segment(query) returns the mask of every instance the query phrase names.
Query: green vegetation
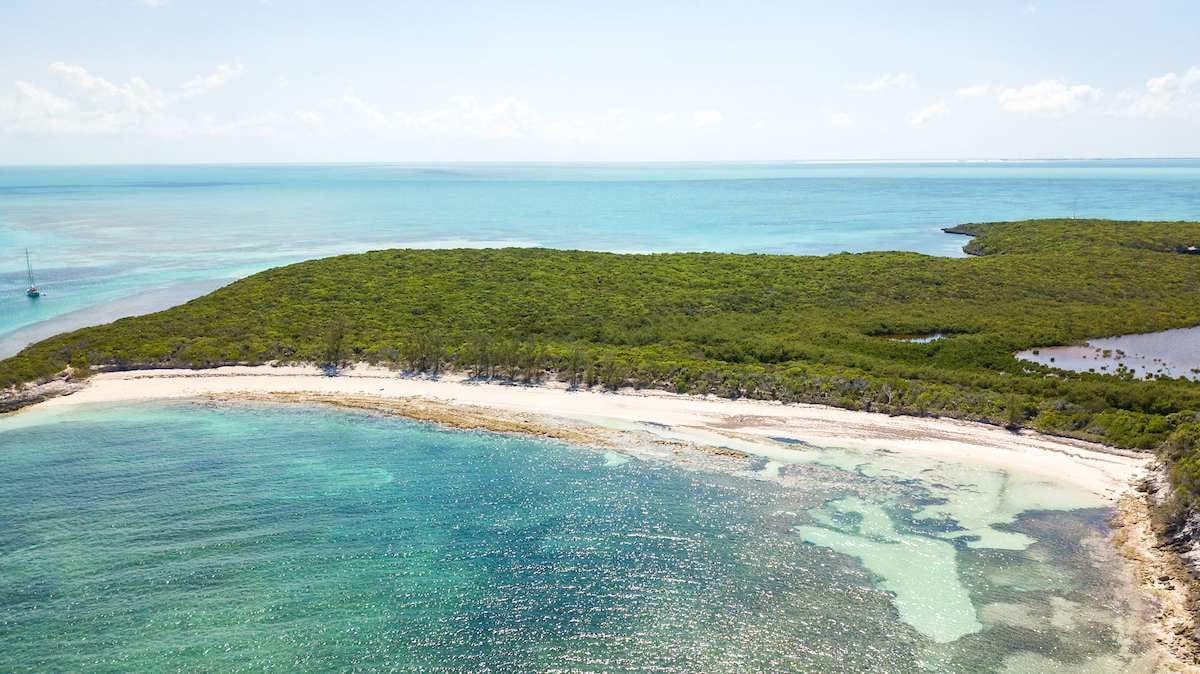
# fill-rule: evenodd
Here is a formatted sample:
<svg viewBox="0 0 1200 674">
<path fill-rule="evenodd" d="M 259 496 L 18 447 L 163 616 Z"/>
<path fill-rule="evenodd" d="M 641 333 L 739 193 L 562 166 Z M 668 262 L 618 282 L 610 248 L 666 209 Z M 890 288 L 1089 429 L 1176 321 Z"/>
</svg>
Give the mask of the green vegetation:
<svg viewBox="0 0 1200 674">
<path fill-rule="evenodd" d="M 1172 499 L 1160 509 L 1160 514 L 1165 516 L 1167 529 L 1174 530 L 1183 525 L 1185 516 L 1200 509 L 1200 423 L 1183 423 L 1159 446 L 1158 453 L 1168 467 L 1170 479 L 1175 488 Z"/>
<path fill-rule="evenodd" d="M 1200 223 L 1044 220 L 966 225 L 957 230 L 975 235 L 966 247 L 975 257 L 955 259 L 896 252 L 811 257 L 719 254 L 628 255 L 536 249 L 472 250 L 389 250 L 312 261 L 262 272 L 179 307 L 51 338 L 0 364 L 0 385 L 8 386 L 51 376 L 70 364 L 101 369 L 298 361 L 332 364 L 363 359 L 416 371 L 466 370 L 478 376 L 532 382 L 551 375 L 574 385 L 653 387 L 685 392 L 811 402 L 892 413 L 949 415 L 1085 438 L 1125 447 L 1152 448 L 1173 437 L 1187 451 L 1169 453 L 1181 484 L 1200 486 L 1200 460 L 1196 454 L 1200 385 L 1179 380 L 1139 381 L 1126 377 L 1060 372 L 1014 359 L 1014 351 L 1101 336 L 1200 324 L 1200 257 L 1175 253 L 1176 246 L 1200 242 Z M 950 337 L 927 343 L 903 342 L 890 337 L 937 332 Z"/>
</svg>

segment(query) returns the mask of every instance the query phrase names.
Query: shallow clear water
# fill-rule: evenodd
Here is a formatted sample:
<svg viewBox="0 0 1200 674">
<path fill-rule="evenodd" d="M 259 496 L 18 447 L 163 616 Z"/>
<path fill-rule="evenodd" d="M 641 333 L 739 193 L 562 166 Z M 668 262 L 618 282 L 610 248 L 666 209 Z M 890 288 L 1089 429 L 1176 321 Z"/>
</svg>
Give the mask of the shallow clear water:
<svg viewBox="0 0 1200 674">
<path fill-rule="evenodd" d="M 963 222 L 1037 217 L 1200 218 L 1200 161 L 1095 161 L 913 164 L 756 164 L 428 165 L 0 167 L 0 341 L 0 356 L 50 332 L 173 304 L 214 286 L 270 266 L 338 253 L 388 247 L 529 245 L 621 251 L 719 251 L 812 253 L 897 249 L 958 256 L 965 239 L 941 233 L 938 228 Z M 34 302 L 25 298 L 23 248 L 30 247 L 44 296 Z M 20 329 L 54 318 L 62 322 L 15 334 Z"/>
<path fill-rule="evenodd" d="M 1089 340 L 1083 345 L 1049 347 L 1018 352 L 1016 357 L 1049 366 L 1079 372 L 1093 372 L 1101 374 L 1118 374 L 1124 372 L 1138 378 L 1156 376 L 1200 380 L 1200 326 L 1149 333 L 1124 335 Z"/>
<path fill-rule="evenodd" d="M 1140 652 L 1115 561 L 1100 541 L 1105 511 L 1021 476 L 992 474 L 891 455 L 808 448 L 805 459 L 782 463 L 782 481 L 696 470 L 584 448 L 478 433 L 453 432 L 405 421 L 319 408 L 163 403 L 36 410 L 0 421 L 0 651 L 0 671 L 111 669 L 499 671 L 1064 671 L 1126 671 Z"/>
</svg>

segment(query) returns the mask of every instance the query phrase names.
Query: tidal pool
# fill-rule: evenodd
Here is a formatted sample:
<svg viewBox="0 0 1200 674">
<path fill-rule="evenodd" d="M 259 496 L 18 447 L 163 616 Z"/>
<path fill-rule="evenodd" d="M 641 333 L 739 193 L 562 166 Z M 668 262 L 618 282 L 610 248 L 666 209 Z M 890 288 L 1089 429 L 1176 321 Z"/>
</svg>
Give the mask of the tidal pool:
<svg viewBox="0 0 1200 674">
<path fill-rule="evenodd" d="M 1018 352 L 1017 358 L 1071 371 L 1116 374 L 1127 372 L 1136 378 L 1157 377 L 1187 378 L 1200 381 L 1200 326 L 1149 333 L 1134 334 L 1088 340 L 1084 345 L 1046 347 Z"/>
</svg>

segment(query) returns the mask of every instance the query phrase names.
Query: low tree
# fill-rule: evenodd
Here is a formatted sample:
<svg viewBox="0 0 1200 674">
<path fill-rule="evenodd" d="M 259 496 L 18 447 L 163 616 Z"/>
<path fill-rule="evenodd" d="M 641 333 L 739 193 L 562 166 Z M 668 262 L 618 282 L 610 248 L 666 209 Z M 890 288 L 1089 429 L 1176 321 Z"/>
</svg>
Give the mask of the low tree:
<svg viewBox="0 0 1200 674">
<path fill-rule="evenodd" d="M 571 349 L 567 366 L 569 373 L 569 388 L 573 390 L 579 387 L 582 374 L 583 364 L 583 356 L 578 346 L 576 346 Z"/>
<path fill-rule="evenodd" d="M 334 376 L 345 365 L 344 358 L 344 345 L 346 330 L 344 319 L 338 317 L 332 322 L 326 335 L 321 366 L 329 376 Z"/>
<path fill-rule="evenodd" d="M 1022 427 L 1026 419 L 1024 403 L 1017 395 L 1010 395 L 1007 400 L 1005 413 L 1006 421 L 1006 428 L 1011 431 L 1016 432 Z"/>
</svg>

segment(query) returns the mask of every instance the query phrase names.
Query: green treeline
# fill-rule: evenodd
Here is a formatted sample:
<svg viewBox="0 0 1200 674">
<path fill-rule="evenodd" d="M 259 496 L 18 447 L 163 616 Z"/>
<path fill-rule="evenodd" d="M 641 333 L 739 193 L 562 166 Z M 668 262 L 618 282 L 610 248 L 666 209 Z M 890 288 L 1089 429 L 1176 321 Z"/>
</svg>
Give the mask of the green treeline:
<svg viewBox="0 0 1200 674">
<path fill-rule="evenodd" d="M 1015 350 L 1103 336 L 1200 324 L 1200 257 L 1175 253 L 1177 246 L 1200 243 L 1200 222 L 1036 221 L 962 225 L 972 257 L 955 259 L 900 252 L 803 256 L 696 253 L 633 255 L 539 249 L 461 250 L 387 250 L 311 261 L 261 272 L 174 309 L 68 333 L 43 341 L 0 363 L 0 385 L 9 386 L 52 376 L 65 368 L 210 367 L 223 364 L 302 361 L 332 364 L 365 360 L 417 372 L 464 370 L 481 377 L 533 382 L 552 376 L 576 386 L 649 387 L 684 392 L 820 403 L 892 413 L 948 415 L 1143 448 L 1169 447 L 1181 484 L 1200 481 L 1200 466 L 1189 463 L 1197 447 L 1200 383 L 1060 372 L 1014 359 Z M 909 343 L 893 337 L 937 332 L 950 336 L 930 343 Z"/>
</svg>

